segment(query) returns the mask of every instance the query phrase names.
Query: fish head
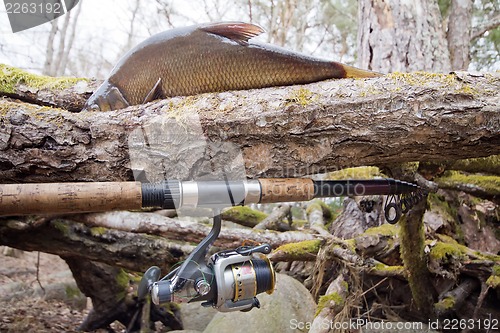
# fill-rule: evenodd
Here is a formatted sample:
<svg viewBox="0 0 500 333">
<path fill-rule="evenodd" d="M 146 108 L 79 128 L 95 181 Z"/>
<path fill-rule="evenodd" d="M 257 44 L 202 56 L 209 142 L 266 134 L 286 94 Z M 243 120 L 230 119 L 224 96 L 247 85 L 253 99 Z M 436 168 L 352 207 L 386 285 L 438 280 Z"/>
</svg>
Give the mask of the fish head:
<svg viewBox="0 0 500 333">
<path fill-rule="evenodd" d="M 86 102 L 83 111 L 109 111 L 124 108 L 130 105 L 121 92 L 117 87 L 108 81 L 105 81 L 91 96 Z"/>
</svg>

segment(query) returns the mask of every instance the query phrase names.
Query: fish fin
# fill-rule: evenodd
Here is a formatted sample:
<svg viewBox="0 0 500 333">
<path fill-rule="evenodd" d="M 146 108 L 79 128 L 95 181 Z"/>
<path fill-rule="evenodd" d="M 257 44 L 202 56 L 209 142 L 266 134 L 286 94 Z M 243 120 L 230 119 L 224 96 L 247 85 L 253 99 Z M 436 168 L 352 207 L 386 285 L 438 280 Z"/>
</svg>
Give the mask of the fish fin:
<svg viewBox="0 0 500 333">
<path fill-rule="evenodd" d="M 242 45 L 247 45 L 249 39 L 259 35 L 264 32 L 264 29 L 257 25 L 247 23 L 237 22 L 227 22 L 221 23 L 209 24 L 201 26 L 200 29 L 210 33 L 225 37 L 230 39 Z"/>
<path fill-rule="evenodd" d="M 164 96 L 161 85 L 161 78 L 159 78 L 153 87 L 149 92 L 145 98 L 142 104 L 144 104 L 153 101 L 153 100 L 162 99 L 164 98 Z"/>
<path fill-rule="evenodd" d="M 343 64 L 341 64 L 345 72 L 345 78 L 373 78 L 383 76 L 384 74 L 372 71 L 366 70 L 361 69 Z"/>
<path fill-rule="evenodd" d="M 99 98 L 100 103 L 99 104 L 101 111 L 105 111 L 121 109 L 130 106 L 129 102 L 125 98 L 120 90 L 115 86 L 110 86 L 105 97 L 101 96 Z M 105 100 L 105 102 L 102 101 L 103 97 Z"/>
</svg>

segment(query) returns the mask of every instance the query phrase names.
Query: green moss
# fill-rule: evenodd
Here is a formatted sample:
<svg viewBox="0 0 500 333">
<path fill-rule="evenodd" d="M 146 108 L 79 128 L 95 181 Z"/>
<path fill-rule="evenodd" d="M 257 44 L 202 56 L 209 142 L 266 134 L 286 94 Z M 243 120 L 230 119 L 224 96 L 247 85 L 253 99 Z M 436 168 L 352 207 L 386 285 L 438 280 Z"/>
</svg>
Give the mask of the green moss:
<svg viewBox="0 0 500 333">
<path fill-rule="evenodd" d="M 65 77 L 57 78 L 29 73 L 18 68 L 10 66 L 4 64 L 0 64 L 0 91 L 7 93 L 14 93 L 15 89 L 18 84 L 23 84 L 29 87 L 39 89 L 61 90 L 73 86 L 80 81 L 86 81 L 86 79 L 80 78 L 73 78 Z"/>
<path fill-rule="evenodd" d="M 431 249 L 429 254 L 432 259 L 439 260 L 445 260 L 449 257 L 454 257 L 463 258 L 467 255 L 470 250 L 466 247 L 462 245 L 458 244 L 442 243 L 444 242 L 437 242 Z"/>
<path fill-rule="evenodd" d="M 436 180 L 437 184 L 441 186 L 453 186 L 457 184 L 467 184 L 478 187 L 482 189 L 488 193 L 493 196 L 500 195 L 500 177 L 498 176 L 487 175 L 473 174 L 466 174 L 461 172 L 455 171 L 447 171 L 444 175 Z"/>
<path fill-rule="evenodd" d="M 322 209 L 320 202 L 322 201 L 318 200 L 315 200 L 311 203 L 310 203 L 306 209 L 306 214 L 308 215 L 314 211 L 318 210 L 322 210 Z"/>
<path fill-rule="evenodd" d="M 236 206 L 224 211 L 222 214 L 222 218 L 229 221 L 246 221 L 250 225 L 256 225 L 267 217 L 267 214 L 257 210 L 252 209 L 247 206 Z"/>
<path fill-rule="evenodd" d="M 330 294 L 321 296 L 318 301 L 318 304 L 316 310 L 315 316 L 317 316 L 325 306 L 328 306 L 338 310 L 342 309 L 345 303 L 344 299 L 339 293 L 335 292 Z"/>
<path fill-rule="evenodd" d="M 486 280 L 486 283 L 489 287 L 497 289 L 498 288 L 500 288 L 500 276 L 496 276 L 492 275 Z"/>
<path fill-rule="evenodd" d="M 344 240 L 343 243 L 350 251 L 355 252 L 356 252 L 356 239 L 347 239 L 349 240 Z"/>
<path fill-rule="evenodd" d="M 399 236 L 400 244 L 400 252 L 402 261 L 408 275 L 408 280 L 412 296 L 417 308 L 425 315 L 429 315 L 434 302 L 431 295 L 428 292 L 428 287 L 432 285 L 430 273 L 427 264 L 427 258 L 425 252 L 425 231 L 423 221 L 423 208 L 418 204 L 411 213 L 404 215 L 399 222 L 400 228 Z"/>
<path fill-rule="evenodd" d="M 452 309 L 455 305 L 455 300 L 453 297 L 449 296 L 447 296 L 437 303 L 434 304 L 434 306 L 435 310 L 439 313 L 445 312 L 448 310 Z"/>
<path fill-rule="evenodd" d="M 309 223 L 309 221 L 302 219 L 293 219 L 292 223 L 292 227 L 299 228 L 301 228 L 305 226 Z"/>
<path fill-rule="evenodd" d="M 409 85 L 418 86 L 426 86 L 430 84 L 440 83 L 448 86 L 453 84 L 457 81 L 455 75 L 451 74 L 446 74 L 423 72 L 417 72 L 407 73 L 396 72 L 385 75 L 389 78 L 397 82 L 402 82 Z"/>
<path fill-rule="evenodd" d="M 322 211 L 323 216 L 326 220 L 327 224 L 328 223 L 332 221 L 333 214 L 331 210 L 329 205 L 328 205 L 323 201 L 319 199 L 316 199 L 309 204 L 306 210 L 306 214 L 308 215 L 312 212 L 316 210 L 318 210 Z"/>
<path fill-rule="evenodd" d="M 434 212 L 442 218 L 444 222 L 448 224 L 452 228 L 452 232 L 459 241 L 463 240 L 464 235 L 460 226 L 457 222 L 457 216 L 458 216 L 456 207 L 453 206 L 448 203 L 443 196 L 435 193 L 429 193 L 427 197 L 427 203 L 430 211 Z"/>
<path fill-rule="evenodd" d="M 282 245 L 275 250 L 276 252 L 281 251 L 291 256 L 301 257 L 305 254 L 312 254 L 316 255 L 320 248 L 322 241 L 320 240 L 308 240 L 295 243 L 291 243 Z"/>
<path fill-rule="evenodd" d="M 306 106 L 314 102 L 314 94 L 309 90 L 301 87 L 301 88 L 292 91 L 288 97 L 287 96 L 286 101 L 290 103 L 294 103 L 298 104 L 302 106 Z"/>
<path fill-rule="evenodd" d="M 70 227 L 67 222 L 66 222 L 63 220 L 56 219 L 52 221 L 51 224 L 53 226 L 58 230 L 64 235 L 67 235 L 70 229 Z"/>
<path fill-rule="evenodd" d="M 100 236 L 104 234 L 108 229 L 103 227 L 93 227 L 89 229 L 92 236 Z"/>
<path fill-rule="evenodd" d="M 162 304 L 161 305 L 164 311 L 173 316 L 175 316 L 175 313 L 179 311 L 180 311 L 181 307 L 180 304 L 175 303 L 171 302 L 167 302 Z"/>
<path fill-rule="evenodd" d="M 411 86 L 434 89 L 445 88 L 451 93 L 470 95 L 486 94 L 489 95 L 498 93 L 490 89 L 482 89 L 477 86 L 474 86 L 462 80 L 458 79 L 455 74 L 447 74 L 423 72 L 415 72 L 409 73 L 393 72 L 395 73 L 388 74 L 387 77 L 394 80 L 395 86 L 391 88 L 394 91 L 400 91 L 400 84 L 411 85 Z"/>
<path fill-rule="evenodd" d="M 82 295 L 81 291 L 77 288 L 73 288 L 72 286 L 66 284 L 65 291 L 67 298 L 71 299 L 74 298 L 80 298 Z"/>
<path fill-rule="evenodd" d="M 497 255 L 483 252 L 477 251 L 471 251 L 471 250 L 467 248 L 467 249 L 471 255 L 475 255 L 474 256 L 484 260 L 489 260 L 493 262 L 500 262 L 500 255 Z M 473 253 L 470 253 L 471 252 Z"/>
<path fill-rule="evenodd" d="M 372 269 L 372 270 L 384 272 L 388 272 L 399 273 L 403 274 L 404 270 L 404 267 L 402 266 L 397 265 L 393 266 L 390 266 L 383 263 L 376 263 Z"/>
<path fill-rule="evenodd" d="M 122 291 L 120 291 L 117 295 L 117 300 L 120 300 L 126 297 L 128 287 L 129 287 L 130 280 L 129 275 L 125 270 L 121 269 L 120 270 L 117 275 L 116 274 L 115 280 L 120 287 Z"/>
<path fill-rule="evenodd" d="M 436 234 L 436 237 L 441 241 L 445 243 L 455 244 L 459 244 L 456 240 L 451 237 L 447 235 L 441 234 Z"/>
<path fill-rule="evenodd" d="M 430 210 L 439 210 L 441 214 L 446 214 L 448 218 L 453 218 L 452 214 L 454 213 L 448 203 L 443 196 L 441 196 L 435 193 L 429 193 L 427 197 L 427 201 L 429 209 Z"/>
<path fill-rule="evenodd" d="M 371 166 L 364 166 L 362 167 L 347 168 L 332 172 L 328 173 L 326 178 L 329 180 L 335 180 L 356 179 L 372 179 L 378 176 L 383 176 L 379 168 Z"/>
<path fill-rule="evenodd" d="M 492 275 L 497 276 L 499 276 L 500 278 L 500 265 L 494 265 L 492 268 Z"/>
<path fill-rule="evenodd" d="M 399 226 L 387 223 L 379 226 L 370 228 L 366 230 L 363 234 L 366 235 L 380 235 L 390 237 L 395 237 L 398 235 L 399 231 Z"/>
</svg>

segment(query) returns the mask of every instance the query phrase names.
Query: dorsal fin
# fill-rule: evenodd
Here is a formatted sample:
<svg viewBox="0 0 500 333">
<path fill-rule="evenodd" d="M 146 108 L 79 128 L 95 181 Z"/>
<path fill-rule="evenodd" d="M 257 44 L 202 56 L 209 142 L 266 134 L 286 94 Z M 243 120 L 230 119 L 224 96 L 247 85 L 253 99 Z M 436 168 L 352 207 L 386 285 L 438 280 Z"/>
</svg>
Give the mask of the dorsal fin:
<svg viewBox="0 0 500 333">
<path fill-rule="evenodd" d="M 217 23 L 202 25 L 200 29 L 210 33 L 225 37 L 230 39 L 240 44 L 244 45 L 248 44 L 248 40 L 254 37 L 259 35 L 265 31 L 259 26 L 252 24 L 240 22 L 225 22 L 223 23 Z"/>
</svg>

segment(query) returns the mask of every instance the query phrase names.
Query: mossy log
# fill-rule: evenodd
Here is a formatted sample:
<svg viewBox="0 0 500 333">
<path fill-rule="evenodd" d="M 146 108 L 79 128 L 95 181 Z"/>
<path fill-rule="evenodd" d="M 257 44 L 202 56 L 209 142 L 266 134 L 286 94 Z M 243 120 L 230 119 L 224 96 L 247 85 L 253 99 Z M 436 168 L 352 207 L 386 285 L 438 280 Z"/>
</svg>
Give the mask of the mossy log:
<svg viewBox="0 0 500 333">
<path fill-rule="evenodd" d="M 187 177 L 191 168 L 199 162 L 200 157 L 183 151 L 178 143 L 162 142 L 169 127 L 160 127 L 170 121 L 176 121 L 181 129 L 196 129 L 211 143 L 228 142 L 243 154 L 246 176 L 297 176 L 335 170 L 343 167 L 365 165 L 385 165 L 415 161 L 441 161 L 489 156 L 500 153 L 500 116 L 498 101 L 500 76 L 487 73 L 481 76 L 446 74 L 413 73 L 408 74 L 391 74 L 380 78 L 365 80 L 344 79 L 327 81 L 301 86 L 279 87 L 245 91 L 236 91 L 166 99 L 147 104 L 109 112 L 86 112 L 72 113 L 62 109 L 38 106 L 32 103 L 44 104 L 43 100 L 29 99 L 29 103 L 5 99 L 0 100 L 0 111 L 2 122 L 0 129 L 0 182 L 98 181 L 129 180 L 133 178 L 130 156 L 130 141 L 135 130 L 156 135 L 148 137 L 159 144 L 146 152 L 154 165 L 160 165 L 164 174 L 173 177 Z M 167 155 L 157 154 L 173 144 L 171 150 L 178 160 L 160 163 Z M 222 158 L 213 168 L 227 167 L 229 160 Z M 2 92 L 0 87 L 0 95 L 11 95 L 11 88 Z M 179 173 L 180 162 L 186 174 Z M 10 80 L 5 74 L 3 80 Z"/>
<path fill-rule="evenodd" d="M 480 158 L 474 158 L 446 161 L 435 163 L 430 162 L 424 163 L 420 163 L 419 171 L 425 174 L 427 178 L 431 178 L 442 175 L 446 171 L 450 170 L 471 173 L 477 173 L 500 176 L 500 155 L 491 155 L 491 156 Z"/>
<path fill-rule="evenodd" d="M 253 228 L 259 223 L 267 217 L 267 214 L 257 210 L 251 208 L 247 206 L 237 206 L 223 211 L 221 214 L 223 220 L 232 222 L 248 227 Z"/>
<path fill-rule="evenodd" d="M 404 227 L 386 224 L 368 230 L 354 238 L 345 240 L 330 238 L 325 242 L 318 241 L 308 241 L 284 245 L 274 251 L 269 258 L 273 261 L 315 261 L 313 295 L 326 295 L 325 284 L 330 284 L 344 266 L 349 268 L 349 275 L 346 279 L 350 286 L 349 295 L 354 296 L 345 304 L 355 307 L 358 312 L 364 303 L 367 307 L 362 310 L 376 316 L 375 312 L 386 305 L 403 320 L 420 320 L 426 323 L 429 318 L 444 318 L 449 316 L 470 319 L 473 312 L 475 319 L 486 318 L 492 314 L 499 317 L 500 311 L 494 307 L 500 298 L 499 268 L 500 256 L 471 249 L 459 244 L 449 237 L 439 235 L 439 240 L 422 240 L 424 247 L 417 249 L 414 244 L 418 241 L 416 234 L 422 227 L 417 224 Z M 410 216 L 405 223 L 413 223 L 413 218 L 421 219 L 421 212 L 416 212 L 417 216 Z M 404 254 L 400 256 L 401 238 L 405 239 Z M 416 305 L 430 305 L 426 312 L 419 310 Z M 461 283 L 465 283 L 462 288 L 449 289 Z M 345 307 L 342 312 L 348 316 L 350 309 Z M 480 284 L 487 287 L 483 292 L 478 288 Z M 455 302 L 450 305 L 449 298 L 454 298 Z M 375 301 L 378 305 L 371 307 L 370 303 Z M 360 276 L 364 282 L 364 286 L 360 285 Z M 392 309 L 390 305 L 400 304 Z M 415 297 L 416 291 L 422 294 Z M 438 301 L 437 295 L 443 295 Z M 392 255 L 385 253 L 384 248 Z M 356 318 L 356 312 L 352 314 Z"/>
<path fill-rule="evenodd" d="M 396 74 L 369 80 L 336 80 L 307 85 L 178 97 L 110 112 L 68 112 L 79 110 L 94 86 L 92 81 L 35 77 L 11 68 L 1 67 L 0 95 L 9 97 L 0 100 L 0 182 L 108 181 L 133 179 L 135 171 L 151 171 L 136 161 L 147 161 L 161 169 L 159 173 L 164 177 L 188 178 L 192 167 L 208 156 L 193 154 L 193 149 L 182 149 L 182 142 L 162 138 L 178 135 L 169 125 L 174 124 L 181 130 L 201 134 L 200 141 L 208 140 L 212 147 L 228 144 L 243 158 L 245 176 L 296 176 L 329 171 L 348 166 L 369 165 L 381 166 L 418 160 L 436 162 L 500 154 L 500 116 L 498 98 L 500 79 L 498 75 L 448 75 L 424 73 Z M 153 263 L 167 268 L 182 259 L 194 247 L 184 242 L 197 242 L 208 233 L 210 227 L 180 222 L 153 214 L 120 212 L 74 216 L 0 220 L 0 243 L 27 250 L 37 250 L 90 261 L 99 261 L 140 272 Z M 371 279 L 388 279 L 391 288 L 404 291 L 410 296 L 408 268 L 403 268 L 397 249 L 401 246 L 392 228 L 365 231 L 366 224 L 354 238 L 340 242 L 330 237 L 326 244 L 314 240 L 317 236 L 301 232 L 282 233 L 223 230 L 217 246 L 234 248 L 246 239 L 270 243 L 274 247 L 285 243 L 312 240 L 322 250 L 323 256 L 315 256 L 315 249 L 295 252 L 291 260 L 328 260 Z M 451 243 L 427 242 L 430 275 L 434 277 L 446 276 L 456 282 L 464 274 L 477 279 L 490 288 L 498 291 L 498 276 L 492 267 L 500 258 L 467 249 Z M 132 158 L 137 132 L 146 134 L 150 140 L 139 157 Z M 211 162 L 210 167 L 222 170 L 233 161 L 223 158 Z M 288 260 L 285 247 L 274 253 L 274 260 Z M 141 234 L 145 232 L 165 236 L 172 240 Z M 331 271 L 337 267 L 317 265 Z M 121 225 L 122 231 L 108 229 Z M 368 292 L 366 298 L 378 296 Z"/>
<path fill-rule="evenodd" d="M 336 316 L 341 312 L 345 305 L 349 292 L 349 286 L 347 280 L 348 276 L 346 268 L 340 272 L 340 273 L 329 285 L 324 295 L 319 298 L 316 312 L 314 320 L 308 333 L 326 333 L 331 332 L 331 327 L 325 323 L 341 322 L 347 318 L 343 318 L 337 319 Z"/>
<path fill-rule="evenodd" d="M 271 214 L 270 214 L 263 220 L 253 227 L 254 230 L 277 230 L 282 231 L 291 230 L 291 224 L 286 224 L 282 222 L 287 216 L 291 223 L 290 211 L 291 207 L 289 204 L 283 203 L 285 204 L 280 204 L 276 207 L 274 209 Z"/>
<path fill-rule="evenodd" d="M 414 207 L 400 222 L 401 256 L 405 268 L 408 272 L 408 281 L 416 307 L 425 316 L 426 320 L 434 317 L 432 310 L 433 305 L 438 294 L 433 287 L 431 274 L 427 266 L 427 259 L 425 253 L 425 234 L 423 221 L 423 217 L 426 207 L 426 202 L 424 199 Z"/>
<path fill-rule="evenodd" d="M 315 231 L 321 236 L 329 237 L 331 234 L 327 231 L 326 224 L 331 221 L 333 215 L 330 209 L 323 201 L 319 200 L 312 200 L 307 206 L 306 212 L 307 216 L 308 224 L 310 229 Z"/>
<path fill-rule="evenodd" d="M 40 251 L 63 256 L 72 256 L 84 259 L 98 261 L 136 271 L 143 271 L 154 264 L 168 270 L 171 265 L 179 262 L 194 249 L 194 245 L 202 240 L 209 232 L 211 228 L 198 223 L 172 219 L 152 213 L 111 212 L 99 214 L 86 214 L 52 218 L 48 217 L 40 223 L 33 224 L 30 217 L 8 218 L 0 219 L 0 244 L 28 251 Z M 241 246 L 243 241 L 247 240 L 259 243 L 267 243 L 276 248 L 283 244 L 314 239 L 313 235 L 302 232 L 285 232 L 265 231 L 255 232 L 250 229 L 223 229 L 215 245 L 221 248 L 230 249 Z"/>
<path fill-rule="evenodd" d="M 456 171 L 449 171 L 435 180 L 441 189 L 445 189 L 465 192 L 470 194 L 479 198 L 485 199 L 500 203 L 500 176 L 494 175 L 468 174 Z"/>
<path fill-rule="evenodd" d="M 62 256 L 69 256 L 86 260 L 97 261 L 135 271 L 143 271 L 153 265 L 157 265 L 166 270 L 183 259 L 194 249 L 193 245 L 166 239 L 162 237 L 127 232 L 99 227 L 89 227 L 68 218 L 58 218 L 50 219 L 42 225 L 36 226 L 30 226 L 20 220 L 14 219 L 0 219 L 0 243 L 15 248 L 28 251 L 39 251 Z"/>
<path fill-rule="evenodd" d="M 56 78 L 40 75 L 33 74 L 8 65 L 0 64 L 0 95 L 32 103 L 51 107 L 60 108 L 70 111 L 76 112 L 81 110 L 82 106 L 96 88 L 99 86 L 100 82 L 83 78 L 78 78 L 64 77 Z"/>
</svg>

